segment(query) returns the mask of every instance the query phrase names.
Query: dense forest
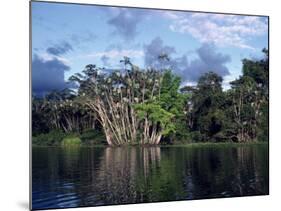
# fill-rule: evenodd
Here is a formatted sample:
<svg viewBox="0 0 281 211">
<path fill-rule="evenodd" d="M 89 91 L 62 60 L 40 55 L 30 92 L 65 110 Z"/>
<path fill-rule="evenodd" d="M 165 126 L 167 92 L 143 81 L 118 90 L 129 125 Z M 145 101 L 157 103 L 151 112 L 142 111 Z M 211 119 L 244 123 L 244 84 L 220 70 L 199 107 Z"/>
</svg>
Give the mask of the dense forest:
<svg viewBox="0 0 281 211">
<path fill-rule="evenodd" d="M 242 75 L 230 83 L 231 88 L 226 90 L 222 88 L 222 77 L 211 71 L 204 74 L 200 77 L 196 86 L 182 86 L 180 77 L 174 75 L 172 70 L 166 69 L 142 69 L 131 63 L 130 59 L 126 57 L 120 61 L 124 68 L 107 73 L 104 69 L 91 64 L 86 66 L 82 73 L 77 73 L 69 78 L 69 82 L 76 85 L 76 88 L 59 91 L 54 91 L 42 97 L 32 96 L 32 144 L 37 145 L 53 145 L 76 144 L 92 145 L 97 144 L 107 144 L 111 146 L 129 144 L 153 145 L 160 144 L 181 144 L 199 142 L 234 142 L 241 143 L 261 141 L 268 141 L 269 95 L 269 74 L 268 49 L 263 49 L 264 58 L 259 60 L 249 59 L 243 59 Z M 168 55 L 159 55 L 159 60 L 169 60 Z"/>
</svg>

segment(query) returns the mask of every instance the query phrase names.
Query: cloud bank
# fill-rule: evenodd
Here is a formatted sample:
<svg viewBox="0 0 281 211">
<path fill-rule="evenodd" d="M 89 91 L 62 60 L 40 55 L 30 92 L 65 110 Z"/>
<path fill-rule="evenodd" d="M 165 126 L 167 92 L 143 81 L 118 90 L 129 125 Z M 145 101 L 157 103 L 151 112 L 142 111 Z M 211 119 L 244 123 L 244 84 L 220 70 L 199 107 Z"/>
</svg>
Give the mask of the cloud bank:
<svg viewBox="0 0 281 211">
<path fill-rule="evenodd" d="M 134 40 L 134 39 L 138 33 L 137 28 L 138 25 L 144 17 L 146 12 L 142 10 L 136 9 L 130 9 L 121 8 L 115 10 L 119 10 L 118 14 L 113 17 L 107 21 L 108 24 L 114 27 L 114 29 L 113 33 L 120 36 L 126 40 L 126 41 L 130 41 Z"/>
<path fill-rule="evenodd" d="M 72 45 L 67 42 L 62 42 L 62 43 L 54 45 L 54 46 L 47 48 L 46 52 L 52 55 L 58 56 L 68 53 L 68 52 L 73 50 Z"/>
<path fill-rule="evenodd" d="M 65 78 L 65 72 L 70 70 L 70 67 L 62 56 L 73 50 L 72 45 L 67 42 L 62 42 L 46 49 L 46 54 L 39 55 L 34 53 L 32 60 L 32 91 L 35 96 L 41 97 L 50 92 L 55 90 L 57 91 L 73 87 L 73 84 L 66 83 Z"/>
<path fill-rule="evenodd" d="M 35 54 L 33 57 L 32 64 L 32 90 L 34 95 L 39 96 L 44 96 L 45 94 L 54 90 L 61 90 L 69 87 L 69 86 L 65 81 L 64 76 L 66 71 L 70 70 L 70 67 L 58 59 L 54 58 L 50 60 L 45 60 L 39 56 Z"/>
<path fill-rule="evenodd" d="M 266 17 L 251 16 L 229 15 L 220 14 L 200 13 L 184 13 L 166 12 L 165 17 L 173 21 L 171 25 L 170 24 L 170 29 L 175 32 L 184 33 L 189 34 L 198 40 L 203 43 L 213 43 L 219 46 L 230 46 L 251 49 L 255 49 L 249 44 L 249 37 L 254 36 L 260 36 L 266 34 L 268 30 L 268 21 Z"/>
<path fill-rule="evenodd" d="M 173 70 L 175 74 L 179 75 L 182 79 L 182 82 L 196 82 L 201 75 L 207 72 L 212 71 L 218 74 L 223 77 L 230 74 L 229 70 L 226 65 L 231 61 L 231 56 L 227 55 L 217 52 L 217 47 L 213 44 L 209 44 L 205 43 L 199 48 L 195 52 L 198 57 L 189 61 L 187 55 L 177 56 L 179 57 L 174 56 L 176 52 L 175 48 L 170 46 L 165 45 L 160 37 L 156 37 L 158 38 L 153 39 L 150 44 L 144 46 L 145 57 L 144 59 L 146 67 L 151 67 L 159 69 L 169 68 Z M 158 58 L 160 54 L 164 54 L 168 55 L 169 59 L 163 60 Z"/>
<path fill-rule="evenodd" d="M 173 63 L 173 61 L 169 61 L 164 59 L 159 59 L 159 56 L 162 55 L 166 54 L 169 57 L 171 57 L 176 51 L 174 47 L 164 45 L 163 40 L 159 37 L 157 37 L 153 39 L 150 44 L 146 45 L 144 45 L 144 56 L 145 54 L 144 61 L 145 65 L 149 67 L 155 68 L 159 69 L 158 68 L 164 67 Z"/>
</svg>

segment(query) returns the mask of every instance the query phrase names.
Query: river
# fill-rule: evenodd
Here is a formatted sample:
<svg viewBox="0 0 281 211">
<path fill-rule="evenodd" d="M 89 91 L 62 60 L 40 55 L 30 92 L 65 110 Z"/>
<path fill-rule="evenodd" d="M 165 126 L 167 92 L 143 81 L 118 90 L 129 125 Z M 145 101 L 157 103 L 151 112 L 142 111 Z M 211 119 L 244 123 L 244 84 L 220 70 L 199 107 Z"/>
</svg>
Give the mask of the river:
<svg viewBox="0 0 281 211">
<path fill-rule="evenodd" d="M 73 147 L 69 148 L 53 147 L 32 147 L 32 209 L 60 208 L 136 203 L 212 198 L 257 195 L 266 195 L 269 191 L 268 145 L 263 144 L 255 145 L 223 145 L 188 147 L 184 146 L 162 147 Z"/>
</svg>

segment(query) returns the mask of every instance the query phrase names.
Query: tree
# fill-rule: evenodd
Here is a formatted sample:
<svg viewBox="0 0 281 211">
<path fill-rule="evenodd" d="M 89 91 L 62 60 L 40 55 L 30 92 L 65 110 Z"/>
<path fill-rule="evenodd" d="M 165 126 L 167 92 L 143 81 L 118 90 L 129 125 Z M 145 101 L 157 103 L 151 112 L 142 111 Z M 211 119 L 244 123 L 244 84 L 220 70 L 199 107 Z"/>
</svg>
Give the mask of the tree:
<svg viewBox="0 0 281 211">
<path fill-rule="evenodd" d="M 170 133 L 165 134 L 163 138 L 166 142 L 170 143 L 174 140 L 183 141 L 188 138 L 189 132 L 186 126 L 187 121 L 186 116 L 186 112 L 185 108 L 189 98 L 189 94 L 181 92 L 180 93 L 181 78 L 173 74 L 171 70 L 166 70 L 164 72 L 161 84 L 161 89 L 160 93 L 161 93 L 159 101 L 159 105 L 164 109 L 169 112 L 174 116 L 171 121 L 174 129 L 169 132 Z"/>
<path fill-rule="evenodd" d="M 33 131 L 43 132 L 44 133 L 48 132 L 52 130 L 61 130 L 66 133 L 75 132 L 80 132 L 86 129 L 91 128 L 95 128 L 96 120 L 96 113 L 91 112 L 87 107 L 80 103 L 76 99 L 76 95 L 71 89 L 67 89 L 60 91 L 54 91 L 45 96 L 43 99 L 33 99 L 33 120 Z"/>
<path fill-rule="evenodd" d="M 255 94 L 256 86 L 255 82 L 251 77 L 245 76 L 231 83 L 232 85 L 232 90 L 229 92 L 232 97 L 232 116 L 235 123 L 237 142 L 245 142 L 250 140 L 255 137 L 256 123 L 255 112 L 256 106 L 253 105 L 253 101 L 256 96 L 257 92 Z"/>
<path fill-rule="evenodd" d="M 125 57 L 121 62 L 124 63 L 124 70 L 117 70 L 107 75 L 102 73 L 102 69 L 98 68 L 94 65 L 87 65 L 82 74 L 76 74 L 69 79 L 79 84 L 78 99 L 95 112 L 97 113 L 98 119 L 103 128 L 107 141 L 109 145 L 118 145 L 130 143 L 135 143 L 139 142 L 138 137 L 138 130 L 143 131 L 149 129 L 147 140 L 142 140 L 143 144 L 145 142 L 152 144 L 159 143 L 158 139 L 154 135 L 155 131 L 159 132 L 159 125 L 163 126 L 163 120 L 165 112 L 156 106 L 150 106 L 149 113 L 150 121 L 151 125 L 143 127 L 142 118 L 139 119 L 135 109 L 136 108 L 140 109 L 140 106 L 134 107 L 135 104 L 148 104 L 159 98 L 159 92 L 162 75 L 160 72 L 153 69 L 141 70 L 130 62 L 129 58 Z M 155 119 L 160 114 L 160 122 Z M 155 125 L 155 121 L 157 122 L 157 126 Z"/>
<path fill-rule="evenodd" d="M 142 104 L 138 104 L 134 106 L 135 110 L 136 110 L 138 119 L 140 124 L 139 131 L 140 138 L 141 142 L 141 144 L 159 144 L 160 141 L 163 134 L 164 135 L 169 134 L 169 132 L 174 131 L 175 127 L 173 123 L 172 122 L 173 114 L 163 109 L 159 104 L 151 103 L 144 103 Z"/>
<path fill-rule="evenodd" d="M 73 90 L 69 89 L 51 92 L 43 98 L 32 98 L 32 126 L 33 134 L 47 133 L 53 130 L 59 130 L 65 133 L 81 133 L 87 129 L 93 129 L 102 130 L 106 136 L 106 140 L 109 145 L 138 144 L 158 144 L 162 141 L 170 143 L 174 140 L 184 140 L 192 137 L 194 141 L 223 141 L 246 142 L 268 139 L 269 83 L 269 71 L 268 50 L 263 49 L 264 56 L 261 60 L 243 59 L 242 75 L 237 79 L 231 82 L 231 89 L 223 92 L 222 85 L 223 78 L 214 72 L 208 72 L 200 77 L 196 86 L 189 86 L 181 87 L 181 78 L 173 74 L 172 70 L 163 68 L 157 70 L 152 68 L 142 69 L 132 64 L 129 58 L 125 57 L 121 61 L 123 68 L 110 72 L 91 64 L 87 65 L 81 73 L 77 73 L 70 77 L 69 81 L 77 84 L 77 89 Z M 161 63 L 169 61 L 168 55 L 163 54 L 158 57 Z"/>
<path fill-rule="evenodd" d="M 231 83 L 232 89 L 228 92 L 232 99 L 232 112 L 229 114 L 232 115 L 235 123 L 237 142 L 247 142 L 252 140 L 256 140 L 260 137 L 263 139 L 268 137 L 268 101 L 269 85 L 268 80 L 269 75 L 268 58 L 268 52 L 265 48 L 263 51 L 264 55 L 264 58 L 260 60 L 255 60 L 243 59 L 243 74 L 240 78 L 236 80 Z"/>
<path fill-rule="evenodd" d="M 208 72 L 200 77 L 196 89 L 192 89 L 192 95 L 191 100 L 189 104 L 189 117 L 193 123 L 190 126 L 192 131 L 199 131 L 201 136 L 198 141 L 206 141 L 211 140 L 216 141 L 216 136 L 220 135 L 219 132 L 223 130 L 226 117 L 224 112 L 222 109 L 224 95 L 221 86 L 222 82 L 222 78 L 214 72 Z"/>
</svg>

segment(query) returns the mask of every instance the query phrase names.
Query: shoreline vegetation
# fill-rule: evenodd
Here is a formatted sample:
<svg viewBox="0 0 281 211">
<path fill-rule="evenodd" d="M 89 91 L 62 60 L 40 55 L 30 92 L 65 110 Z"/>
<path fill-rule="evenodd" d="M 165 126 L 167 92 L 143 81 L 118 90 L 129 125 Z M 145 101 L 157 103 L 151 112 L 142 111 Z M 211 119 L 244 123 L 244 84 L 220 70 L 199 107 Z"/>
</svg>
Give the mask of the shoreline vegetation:
<svg viewBox="0 0 281 211">
<path fill-rule="evenodd" d="M 264 142 L 268 142 L 269 83 L 268 78 L 269 73 L 268 66 L 268 50 L 263 49 L 264 56 L 261 60 L 247 59 L 242 60 L 242 74 L 239 78 L 232 81 L 229 89 L 223 90 L 223 78 L 212 71 L 203 74 L 198 80 L 197 85 L 191 86 L 183 85 L 179 76 L 173 74 L 173 70 L 165 68 L 165 62 L 169 61 L 167 54 L 159 55 L 157 62 L 163 67 L 158 70 L 151 68 L 143 70 L 131 63 L 130 58 L 126 57 L 119 62 L 125 67 L 118 70 L 113 70 L 107 73 L 104 68 L 99 68 L 91 64 L 86 66 L 82 73 L 77 73 L 69 78 L 70 88 L 45 94 L 44 96 L 32 96 L 32 145 L 37 146 L 96 146 L 100 145 L 117 146 L 132 146 L 136 145 L 149 146 L 159 145 L 164 146 L 185 146 L 223 143 L 230 144 L 246 144 Z"/>
<path fill-rule="evenodd" d="M 65 134 L 60 131 L 53 131 L 48 134 L 41 134 L 36 137 L 32 137 L 32 147 L 69 147 L 67 146 L 74 147 L 106 147 L 111 146 L 107 144 L 104 134 L 98 134 L 94 131 L 88 131 L 82 135 L 76 134 Z M 268 141 L 257 140 L 253 140 L 249 142 L 234 142 L 230 140 L 223 142 L 208 142 L 210 141 L 202 142 L 192 142 L 192 140 L 187 140 L 183 141 L 175 141 L 170 143 L 150 144 L 145 144 L 141 145 L 137 143 L 132 143 L 120 145 L 115 145 L 110 147 L 134 147 L 138 146 L 143 147 L 191 147 L 228 146 L 237 146 L 268 145 Z"/>
<path fill-rule="evenodd" d="M 225 142 L 217 142 L 213 143 L 207 142 L 198 142 L 198 143 L 174 144 L 168 144 L 148 145 L 141 145 L 137 144 L 133 145 L 128 145 L 110 146 L 106 144 L 102 145 L 101 144 L 93 145 L 82 145 L 84 144 L 76 145 L 56 145 L 58 146 L 53 145 L 47 146 L 49 145 L 32 145 L 32 147 L 47 148 L 64 148 L 68 147 L 73 148 L 71 147 L 93 148 L 97 148 L 97 147 L 101 148 L 105 148 L 109 147 L 114 148 L 120 148 L 140 147 L 144 148 L 149 147 L 159 147 L 163 148 L 178 147 L 202 148 L 217 147 L 235 147 L 260 146 L 264 146 L 268 147 L 270 143 L 266 142 L 253 142 L 245 143 Z"/>
</svg>

